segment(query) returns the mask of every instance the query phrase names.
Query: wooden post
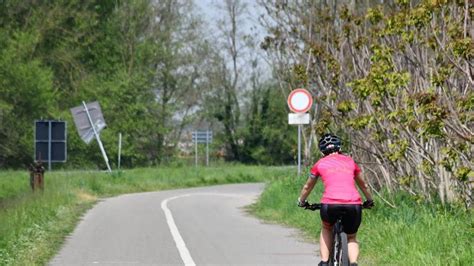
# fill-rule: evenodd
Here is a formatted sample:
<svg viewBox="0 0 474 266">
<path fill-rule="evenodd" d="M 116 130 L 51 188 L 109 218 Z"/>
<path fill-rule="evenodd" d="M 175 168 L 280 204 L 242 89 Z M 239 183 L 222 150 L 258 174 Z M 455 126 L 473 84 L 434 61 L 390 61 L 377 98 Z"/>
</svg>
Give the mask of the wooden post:
<svg viewBox="0 0 474 266">
<path fill-rule="evenodd" d="M 29 167 L 30 175 L 30 185 L 33 191 L 34 191 L 39 188 L 39 189 L 44 190 L 44 175 L 45 169 L 41 161 L 39 161 L 32 164 L 31 163 Z"/>
</svg>

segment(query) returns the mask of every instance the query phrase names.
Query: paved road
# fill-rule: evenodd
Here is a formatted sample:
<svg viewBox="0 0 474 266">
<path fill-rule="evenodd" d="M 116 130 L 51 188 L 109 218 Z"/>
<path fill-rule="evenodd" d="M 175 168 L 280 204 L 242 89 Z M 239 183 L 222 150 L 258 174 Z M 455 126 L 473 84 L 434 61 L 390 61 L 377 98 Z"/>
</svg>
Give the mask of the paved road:
<svg viewBox="0 0 474 266">
<path fill-rule="evenodd" d="M 58 254 L 49 264 L 54 265 L 206 265 L 316 265 L 319 260 L 315 255 L 319 253 L 315 244 L 304 242 L 297 231 L 276 225 L 266 224 L 252 217 L 246 212 L 244 207 L 252 203 L 262 191 L 264 184 L 239 184 L 147 193 L 130 194 L 104 200 L 88 212 Z"/>
</svg>

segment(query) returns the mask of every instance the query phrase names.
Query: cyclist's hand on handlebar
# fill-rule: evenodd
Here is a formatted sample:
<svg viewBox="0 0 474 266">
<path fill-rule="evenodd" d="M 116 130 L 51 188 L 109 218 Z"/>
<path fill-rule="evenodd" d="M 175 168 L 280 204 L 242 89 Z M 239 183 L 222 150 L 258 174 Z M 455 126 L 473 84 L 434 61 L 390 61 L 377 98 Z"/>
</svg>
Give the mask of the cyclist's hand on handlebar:
<svg viewBox="0 0 474 266">
<path fill-rule="evenodd" d="M 298 207 L 300 207 L 304 208 L 309 206 L 309 204 L 307 200 L 301 201 L 299 197 L 297 203 Z"/>
<path fill-rule="evenodd" d="M 374 201 L 371 199 L 367 200 L 363 203 L 363 208 L 371 209 L 371 208 L 375 206 Z"/>
</svg>

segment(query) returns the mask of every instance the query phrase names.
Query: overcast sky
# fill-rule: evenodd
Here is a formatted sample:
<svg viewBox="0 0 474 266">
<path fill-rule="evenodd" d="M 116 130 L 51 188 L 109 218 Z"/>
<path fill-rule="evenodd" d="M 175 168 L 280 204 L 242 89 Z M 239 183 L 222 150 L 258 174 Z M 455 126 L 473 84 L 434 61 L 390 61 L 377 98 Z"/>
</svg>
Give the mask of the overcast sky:
<svg viewBox="0 0 474 266">
<path fill-rule="evenodd" d="M 257 6 L 256 1 L 248 0 L 241 0 L 247 4 L 247 9 L 248 13 L 243 16 L 245 23 L 243 26 L 246 33 L 255 35 L 256 34 L 258 38 L 263 39 L 264 35 L 264 32 L 258 22 L 258 16 L 262 13 L 262 9 Z M 217 21 L 222 18 L 223 15 L 221 10 L 219 10 L 218 5 L 223 5 L 225 1 L 221 0 L 195 0 L 196 5 L 200 8 L 200 11 L 205 15 L 205 20 L 209 23 L 209 27 L 215 30 Z"/>
</svg>

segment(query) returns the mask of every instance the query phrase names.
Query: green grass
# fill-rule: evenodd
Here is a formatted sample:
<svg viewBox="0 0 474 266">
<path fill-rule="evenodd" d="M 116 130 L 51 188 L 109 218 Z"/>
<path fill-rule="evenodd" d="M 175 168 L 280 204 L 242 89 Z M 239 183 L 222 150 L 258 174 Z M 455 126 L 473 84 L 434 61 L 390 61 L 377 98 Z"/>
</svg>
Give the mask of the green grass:
<svg viewBox="0 0 474 266">
<path fill-rule="evenodd" d="M 219 184 L 263 181 L 269 183 L 261 198 L 251 209 L 256 215 L 267 220 L 300 228 L 308 238 L 317 242 L 320 228 L 318 212 L 305 211 L 296 207 L 296 199 L 306 178 L 290 177 L 293 169 L 273 167 L 241 166 L 224 165 L 219 167 L 200 168 L 168 167 L 135 169 L 113 174 L 75 171 L 46 173 L 44 192 L 30 192 L 28 172 L 0 171 L 0 265 L 44 265 L 55 255 L 66 237 L 74 228 L 83 213 L 92 206 L 100 198 L 129 193 Z M 392 209 L 376 198 L 377 208 L 364 212 L 363 222 L 358 235 L 361 247 L 360 265 L 474 265 L 474 256 L 471 246 L 474 239 L 474 224 L 472 212 L 459 207 L 441 207 L 437 205 L 420 205 L 405 195 L 398 195 L 394 200 L 398 208 Z M 318 202 L 322 185 L 318 184 L 309 201 Z"/>
<path fill-rule="evenodd" d="M 216 167 L 201 168 L 167 167 L 133 169 L 119 173 L 109 174 L 98 172 L 71 171 L 67 172 L 46 172 L 45 177 L 45 191 L 30 192 L 29 183 L 29 176 L 27 172 L 8 171 L 0 172 L 0 265 L 44 265 L 55 255 L 66 237 L 74 228 L 83 213 L 92 206 L 100 198 L 129 193 L 230 183 L 259 182 L 275 179 L 280 179 L 289 174 L 289 168 L 226 165 Z"/>
<path fill-rule="evenodd" d="M 364 210 L 362 224 L 358 234 L 361 252 L 359 261 L 360 265 L 474 265 L 474 257 L 472 245 L 474 238 L 474 225 L 472 212 L 460 207 L 418 204 L 408 196 L 400 194 L 394 199 L 397 206 L 395 210 L 375 198 L 377 206 L 371 210 Z M 276 180 L 269 184 L 259 200 L 252 208 L 252 212 L 263 219 L 284 224 L 302 229 L 305 235 L 315 241 L 319 240 L 320 224 L 319 212 L 304 211 L 296 206 L 296 200 L 306 178 L 294 178 Z M 321 195 L 322 184 L 319 183 L 310 197 L 309 202 L 318 202 Z"/>
</svg>

